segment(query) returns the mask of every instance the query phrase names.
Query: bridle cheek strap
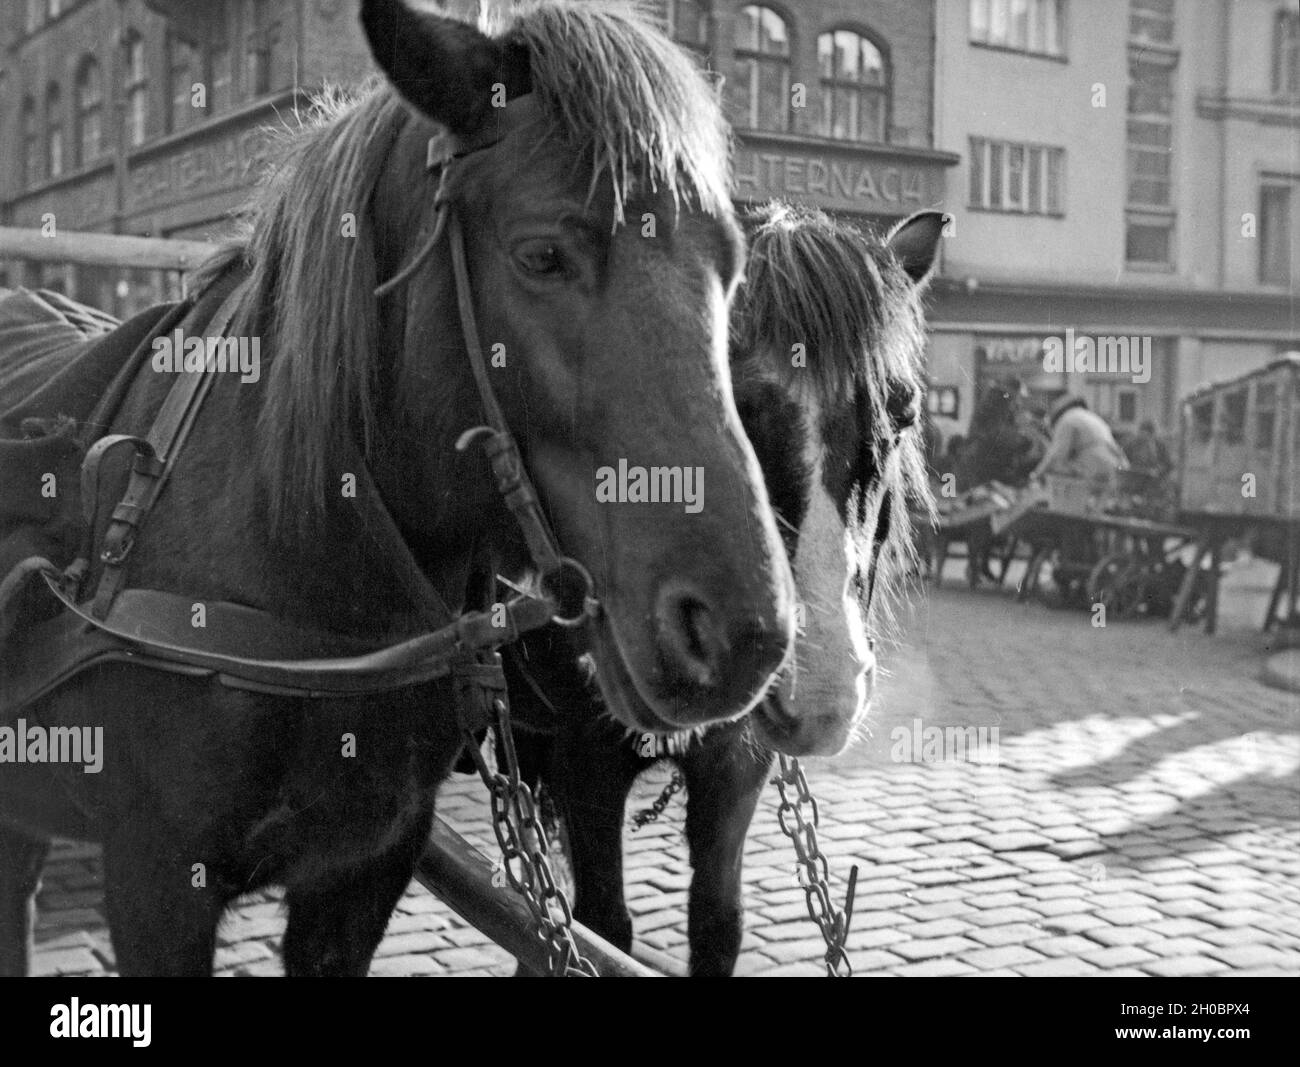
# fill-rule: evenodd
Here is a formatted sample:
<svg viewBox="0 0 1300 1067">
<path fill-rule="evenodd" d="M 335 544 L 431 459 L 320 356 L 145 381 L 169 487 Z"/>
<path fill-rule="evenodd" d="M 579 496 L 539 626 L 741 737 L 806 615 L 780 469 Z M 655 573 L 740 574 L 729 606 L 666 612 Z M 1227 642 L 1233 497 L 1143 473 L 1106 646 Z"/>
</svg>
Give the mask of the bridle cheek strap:
<svg viewBox="0 0 1300 1067">
<path fill-rule="evenodd" d="M 383 298 L 411 279 L 430 257 L 445 234 L 448 241 L 463 341 L 486 422 L 463 432 L 455 445 L 461 453 L 481 438 L 502 497 L 519 524 L 544 593 L 559 606 L 551 621 L 566 627 L 577 627 L 600 612 L 592 577 L 579 561 L 561 554 L 556 537 L 546 517 L 493 388 L 478 329 L 462 225 L 454 204 L 452 175 L 458 162 L 466 155 L 495 145 L 510 129 L 527 120 L 537 106 L 529 95 L 507 103 L 504 118 L 469 141 L 445 133 L 429 139 L 427 170 L 441 169 L 439 185 L 434 202 L 436 213 L 433 231 L 412 260 L 393 277 L 376 288 L 376 298 Z"/>
</svg>

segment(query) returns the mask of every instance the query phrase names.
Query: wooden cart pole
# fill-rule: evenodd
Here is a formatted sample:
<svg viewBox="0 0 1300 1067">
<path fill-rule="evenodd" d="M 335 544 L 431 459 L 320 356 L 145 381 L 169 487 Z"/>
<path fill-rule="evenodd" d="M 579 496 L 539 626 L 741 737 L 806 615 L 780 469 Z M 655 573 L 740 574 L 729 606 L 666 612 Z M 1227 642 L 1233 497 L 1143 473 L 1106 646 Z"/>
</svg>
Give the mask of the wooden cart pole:
<svg viewBox="0 0 1300 1067">
<path fill-rule="evenodd" d="M 542 975 L 547 971 L 547 948 L 537 935 L 527 905 L 511 888 L 492 885 L 492 866 L 488 859 L 439 818 L 435 818 L 432 831 L 416 869 L 416 879 L 443 900 L 460 916 L 518 959 L 525 969 Z M 662 976 L 621 952 L 599 936 L 575 922 L 572 929 L 579 951 L 592 962 L 602 977 L 645 977 Z"/>
<path fill-rule="evenodd" d="M 216 250 L 216 246 L 203 242 L 138 237 L 96 233 L 68 231 L 45 237 L 40 230 L 0 227 L 0 259 L 17 259 L 46 262 L 63 262 L 111 267 L 187 271 L 194 269 Z"/>
</svg>

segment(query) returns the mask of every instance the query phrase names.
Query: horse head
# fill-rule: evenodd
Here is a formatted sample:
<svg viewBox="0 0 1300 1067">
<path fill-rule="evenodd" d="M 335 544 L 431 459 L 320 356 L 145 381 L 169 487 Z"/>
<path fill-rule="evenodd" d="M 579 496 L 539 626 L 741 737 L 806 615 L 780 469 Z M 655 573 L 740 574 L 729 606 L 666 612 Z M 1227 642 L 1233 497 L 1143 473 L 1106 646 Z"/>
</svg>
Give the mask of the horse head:
<svg viewBox="0 0 1300 1067">
<path fill-rule="evenodd" d="M 747 275 L 734 316 L 733 377 L 742 418 L 757 450 L 794 564 L 800 623 L 795 660 L 751 718 L 757 738 L 767 746 L 789 754 L 832 754 L 846 747 L 866 713 L 875 677 L 874 633 L 888 618 L 888 594 L 910 550 L 909 513 L 931 509 L 921 441 L 923 320 L 920 299 L 935 259 L 944 216 L 924 211 L 899 224 L 882 243 L 821 213 L 774 204 L 760 213 L 751 245 Z"/>
<path fill-rule="evenodd" d="M 492 35 L 451 18 L 411 10 L 397 0 L 365 0 L 361 18 L 374 55 L 399 98 L 373 102 L 362 119 L 392 133 L 387 166 L 376 172 L 371 206 L 377 280 L 396 273 L 433 231 L 444 205 L 462 227 L 480 337 L 492 386 L 564 552 L 589 568 L 602 609 L 583 634 L 611 710 L 629 727 L 666 732 L 734 716 L 751 709 L 791 651 L 795 589 L 755 456 L 743 432 L 731 390 L 727 361 L 728 306 L 743 267 L 743 241 L 728 199 L 727 134 L 715 95 L 687 59 L 629 9 L 593 4 L 545 3 L 513 12 Z M 376 480 L 409 542 L 434 552 L 476 537 L 504 573 L 524 567 L 519 535 L 502 511 L 482 456 L 452 453 L 448 443 L 484 419 L 463 350 L 448 255 L 435 253 L 376 313 L 381 352 L 401 352 L 375 415 Z M 429 174 L 425 154 L 431 135 L 452 136 L 455 165 Z"/>
</svg>

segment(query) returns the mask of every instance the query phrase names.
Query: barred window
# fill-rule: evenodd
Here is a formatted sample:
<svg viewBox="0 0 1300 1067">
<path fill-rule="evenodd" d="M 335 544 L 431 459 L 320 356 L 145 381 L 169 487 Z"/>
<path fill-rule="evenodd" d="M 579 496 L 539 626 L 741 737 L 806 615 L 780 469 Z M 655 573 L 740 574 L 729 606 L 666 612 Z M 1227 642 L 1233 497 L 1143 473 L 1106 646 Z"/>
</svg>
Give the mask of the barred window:
<svg viewBox="0 0 1300 1067">
<path fill-rule="evenodd" d="M 23 102 L 21 112 L 21 132 L 23 152 L 23 178 L 25 187 L 30 187 L 39 183 L 42 170 L 41 145 L 37 105 L 34 99 L 28 95 Z"/>
<path fill-rule="evenodd" d="M 790 56 L 790 39 L 786 21 L 771 8 L 750 4 L 739 11 L 735 26 L 735 77 L 732 83 L 732 99 L 738 124 L 755 129 L 783 131 L 789 128 Z"/>
<path fill-rule="evenodd" d="M 1014 213 L 1045 215 L 1063 215 L 1063 186 L 1064 148 L 999 141 L 972 137 L 970 141 L 970 174 L 969 205 L 973 208 Z"/>
<path fill-rule="evenodd" d="M 1126 224 L 1125 255 L 1129 265 L 1166 268 L 1173 265 L 1173 242 L 1175 219 L 1172 177 L 1173 126 L 1172 122 L 1176 56 L 1133 44 L 1130 48 L 1126 130 L 1127 146 Z M 1173 39 L 1173 0 L 1132 0 L 1130 8 L 1130 34 L 1136 41 L 1166 43 Z"/>
<path fill-rule="evenodd" d="M 881 143 L 886 140 L 889 97 L 889 76 L 886 61 L 880 49 L 867 37 L 849 30 L 839 30 L 819 35 L 818 50 L 821 79 L 822 107 L 821 134 L 834 139 Z"/>
<path fill-rule="evenodd" d="M 129 31 L 125 44 L 126 137 L 128 145 L 134 147 L 143 144 L 147 137 L 148 129 L 148 82 L 144 42 L 137 32 Z"/>
<path fill-rule="evenodd" d="M 100 67 L 94 56 L 88 56 L 83 59 L 77 74 L 76 88 L 78 164 L 84 166 L 93 163 L 103 152 L 103 90 Z"/>
<path fill-rule="evenodd" d="M 61 176 L 64 169 L 64 141 L 61 91 L 57 83 L 52 83 L 47 87 L 46 102 L 46 175 L 51 179 Z"/>
<path fill-rule="evenodd" d="M 1059 56 L 1063 54 L 1062 33 L 1065 0 L 969 0 L 969 40 L 973 43 L 1014 50 L 1036 55 Z"/>
</svg>

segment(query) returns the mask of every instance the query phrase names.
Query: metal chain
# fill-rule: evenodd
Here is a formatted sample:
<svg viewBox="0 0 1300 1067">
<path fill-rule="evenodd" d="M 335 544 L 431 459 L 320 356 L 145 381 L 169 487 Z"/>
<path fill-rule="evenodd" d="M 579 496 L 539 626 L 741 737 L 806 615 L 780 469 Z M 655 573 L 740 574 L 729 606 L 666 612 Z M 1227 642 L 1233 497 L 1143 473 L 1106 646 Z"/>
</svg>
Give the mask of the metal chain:
<svg viewBox="0 0 1300 1067">
<path fill-rule="evenodd" d="M 632 816 L 633 832 L 657 820 L 670 803 L 673 797 L 684 788 L 685 784 L 684 776 L 680 770 L 674 770 L 671 779 L 651 806 L 636 813 Z"/>
<path fill-rule="evenodd" d="M 534 920 L 538 938 L 546 945 L 550 976 L 598 977 L 594 964 L 582 956 L 572 935 L 572 911 L 566 895 L 556 884 L 548 858 L 548 841 L 530 787 L 520 777 L 506 699 L 494 695 L 491 705 L 495 720 L 492 726 L 505 757 L 506 773 L 491 769 L 473 738 L 466 746 L 489 793 L 494 832 L 500 849 L 504 870 L 511 887 L 522 896 Z"/>
<path fill-rule="evenodd" d="M 845 906 L 842 911 L 834 906 L 830 896 L 828 862 L 818 844 L 819 809 L 797 759 L 779 755 L 779 775 L 772 779 L 780 795 L 778 818 L 781 830 L 792 842 L 799 861 L 799 882 L 805 892 L 809 917 L 818 926 L 827 947 L 824 959 L 830 977 L 850 977 L 852 968 L 845 949 L 852 915 L 858 874 L 857 865 L 851 869 Z M 794 786 L 793 803 L 787 791 L 787 786 Z"/>
</svg>

